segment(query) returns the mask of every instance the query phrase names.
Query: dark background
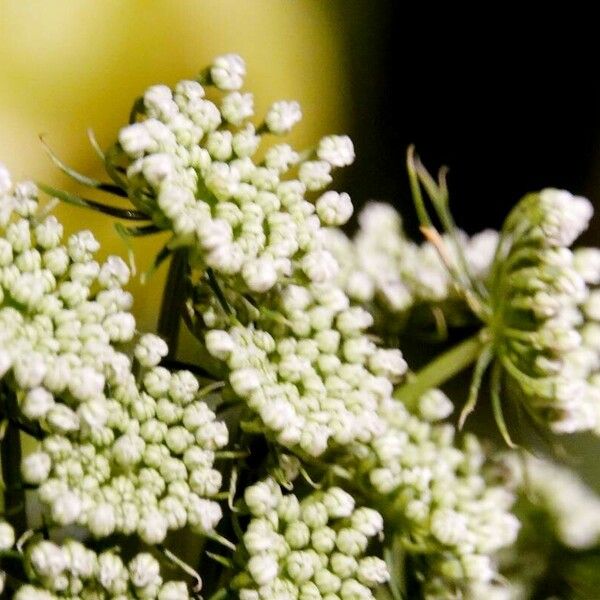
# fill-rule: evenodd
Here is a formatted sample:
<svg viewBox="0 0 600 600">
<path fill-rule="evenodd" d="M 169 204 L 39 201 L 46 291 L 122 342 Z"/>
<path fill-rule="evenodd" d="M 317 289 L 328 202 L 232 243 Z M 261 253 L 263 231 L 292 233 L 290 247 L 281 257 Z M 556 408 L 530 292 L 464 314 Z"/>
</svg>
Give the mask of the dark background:
<svg viewBox="0 0 600 600">
<path fill-rule="evenodd" d="M 468 22 L 439 13 L 436 7 L 420 5 L 420 11 L 409 10 L 403 2 L 335 2 L 344 39 L 350 82 L 348 101 L 353 115 L 352 137 L 356 145 L 357 163 L 345 176 L 344 183 L 358 206 L 369 198 L 391 200 L 402 212 L 409 231 L 416 233 L 405 171 L 406 147 L 413 142 L 425 165 L 434 172 L 442 165 L 450 167 L 449 184 L 452 209 L 458 224 L 471 233 L 487 227 L 499 228 L 506 213 L 523 194 L 546 187 L 557 187 L 588 196 L 600 209 L 600 91 L 597 81 L 599 52 L 583 27 L 567 23 L 568 12 L 551 26 L 542 22 L 522 23 L 517 14 L 503 22 L 492 10 L 488 16 L 470 14 Z M 583 240 L 593 243 L 599 220 Z"/>
</svg>

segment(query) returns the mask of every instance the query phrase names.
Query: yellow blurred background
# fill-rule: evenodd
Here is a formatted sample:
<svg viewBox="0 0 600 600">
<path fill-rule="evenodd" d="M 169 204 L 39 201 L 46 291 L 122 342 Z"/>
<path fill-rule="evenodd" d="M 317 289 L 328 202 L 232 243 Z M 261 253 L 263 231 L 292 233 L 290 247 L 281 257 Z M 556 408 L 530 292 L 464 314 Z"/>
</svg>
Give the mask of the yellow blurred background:
<svg viewBox="0 0 600 600">
<path fill-rule="evenodd" d="M 87 140 L 86 131 L 91 126 L 102 146 L 109 146 L 120 127 L 126 123 L 131 103 L 147 86 L 158 83 L 173 84 L 181 79 L 193 77 L 218 54 L 237 51 L 246 59 L 248 71 L 246 88 L 254 93 L 258 116 L 276 99 L 298 99 L 306 115 L 290 140 L 300 148 L 312 145 L 322 134 L 345 131 L 347 112 L 344 100 L 348 88 L 335 16 L 326 2 L 311 0 L 0 0 L 0 160 L 8 166 L 16 179 L 29 178 L 67 189 L 77 189 L 69 179 L 61 175 L 46 156 L 38 136 L 43 133 L 47 142 L 66 163 L 83 173 L 99 176 L 101 167 Z M 127 249 L 114 231 L 112 219 L 80 208 L 60 206 L 57 210 L 68 232 L 89 227 L 103 243 L 102 255 L 113 253 L 125 255 Z M 143 289 L 138 276 L 129 287 L 136 298 L 135 313 L 141 330 L 154 330 L 165 270 L 164 266 Z M 139 274 L 147 268 L 161 244 L 160 236 L 134 241 Z"/>
</svg>

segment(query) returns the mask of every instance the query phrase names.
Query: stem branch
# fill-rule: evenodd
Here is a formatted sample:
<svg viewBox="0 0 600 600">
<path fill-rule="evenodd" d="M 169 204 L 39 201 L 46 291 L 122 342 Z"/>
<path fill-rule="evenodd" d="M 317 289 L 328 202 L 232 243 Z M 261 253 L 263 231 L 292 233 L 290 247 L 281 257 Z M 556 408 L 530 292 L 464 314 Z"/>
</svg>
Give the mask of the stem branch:
<svg viewBox="0 0 600 600">
<path fill-rule="evenodd" d="M 20 430 L 15 423 L 8 421 L 0 446 L 2 478 L 4 485 L 4 508 L 7 519 L 16 531 L 20 533 L 27 529 L 25 493 L 22 483 L 20 470 L 22 457 L 21 448 Z M 16 403 L 14 396 L 11 392 L 5 389 L 1 395 L 3 402 L 3 413 L 10 414 Z"/>
<path fill-rule="evenodd" d="M 157 329 L 159 335 L 167 342 L 169 349 L 168 359 L 173 359 L 176 357 L 180 326 L 180 318 L 185 299 L 185 267 L 186 263 L 185 250 L 180 249 L 174 252 L 171 261 L 163 293 Z"/>
<path fill-rule="evenodd" d="M 436 358 L 415 374 L 413 378 L 396 390 L 393 396 L 398 400 L 410 405 L 417 401 L 426 391 L 445 382 L 472 364 L 479 356 L 486 342 L 482 335 L 482 331 L 453 347 Z"/>
</svg>

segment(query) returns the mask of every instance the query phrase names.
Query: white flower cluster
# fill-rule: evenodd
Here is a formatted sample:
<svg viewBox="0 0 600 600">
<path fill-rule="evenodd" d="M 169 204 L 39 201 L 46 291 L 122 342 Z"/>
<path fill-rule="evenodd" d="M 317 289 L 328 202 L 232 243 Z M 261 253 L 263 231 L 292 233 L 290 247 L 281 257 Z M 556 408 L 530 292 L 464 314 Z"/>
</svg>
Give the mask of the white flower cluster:
<svg viewBox="0 0 600 600">
<path fill-rule="evenodd" d="M 129 535 L 135 532 L 147 544 L 163 543 L 168 531 L 189 525 L 193 531 L 202 534 L 212 532 L 222 516 L 221 506 L 211 499 L 219 493 L 222 481 L 222 474 L 213 467 L 216 451 L 228 443 L 228 433 L 225 424 L 215 420 L 215 415 L 204 402 L 197 398 L 198 382 L 191 373 L 184 371 L 171 373 L 160 366 L 146 370 L 140 390 L 132 373 L 121 373 L 118 379 L 110 381 L 112 396 L 107 402 L 109 415 L 106 425 L 91 432 L 79 431 L 69 435 L 50 435 L 41 442 L 41 449 L 28 455 L 23 461 L 22 471 L 25 482 L 38 485 L 40 498 L 47 507 L 51 522 L 62 526 L 74 523 L 85 526 L 94 537 L 105 537 L 117 532 Z"/>
<path fill-rule="evenodd" d="M 336 229 L 324 229 L 321 234 L 326 247 L 333 253 L 341 266 L 339 280 L 351 299 L 362 303 L 375 301 L 387 312 L 402 313 L 417 305 L 425 303 L 442 303 L 450 299 L 458 299 L 451 277 L 436 248 L 429 241 L 419 245 L 407 238 L 403 230 L 400 214 L 391 206 L 384 203 L 370 202 L 359 215 L 359 229 L 352 239 L 348 239 L 343 232 Z M 484 280 L 489 272 L 498 240 L 498 233 L 492 230 L 486 230 L 471 237 L 461 233 L 459 240 L 471 274 L 477 279 Z M 444 244 L 449 260 L 454 264 L 458 264 L 457 250 L 452 240 L 444 236 Z"/>
<path fill-rule="evenodd" d="M 285 135 L 301 119 L 301 111 L 297 102 L 280 101 L 273 104 L 261 125 L 257 127 L 248 120 L 254 115 L 252 94 L 239 92 L 245 73 L 245 64 L 238 55 L 225 55 L 216 59 L 212 67 L 199 78 L 205 85 L 213 85 L 225 92 L 218 105 L 205 97 L 206 92 L 200 81 L 181 81 L 172 89 L 163 85 L 154 86 L 145 91 L 139 120 L 119 131 L 118 146 L 127 159 L 127 184 L 129 196 L 158 226 L 175 232 L 174 245 L 185 245 L 193 250 L 193 262 L 203 267 L 209 266 L 222 276 L 236 278 L 236 285 L 252 292 L 265 292 L 281 280 L 293 275 L 291 261 L 293 257 L 304 256 L 306 261 L 298 263 L 305 276 L 314 281 L 322 281 L 327 269 L 320 267 L 324 252 L 317 244 L 316 233 L 322 225 L 341 225 L 351 217 L 352 205 L 348 195 L 330 191 L 311 201 L 306 199 L 307 193 L 318 192 L 330 184 L 332 169 L 350 164 L 354 158 L 353 144 L 347 136 L 327 136 L 306 160 L 288 144 L 271 145 L 257 158 L 259 146 L 265 134 Z M 297 177 L 293 178 L 287 172 L 297 167 Z"/>
<path fill-rule="evenodd" d="M 545 521 L 561 544 L 573 550 L 584 550 L 596 547 L 600 544 L 600 499 L 596 493 L 584 483 L 580 477 L 572 470 L 543 458 L 539 458 L 529 454 L 521 456 L 512 453 L 508 453 L 499 459 L 502 470 L 512 486 L 540 511 L 546 516 Z"/>
<path fill-rule="evenodd" d="M 66 244 L 61 243 L 63 228 L 55 217 L 46 215 L 37 209 L 37 189 L 29 181 L 11 188 L 7 184 L 0 192 L 0 378 L 17 390 L 20 409 L 27 418 L 40 421 L 46 431 L 63 434 L 83 428 L 89 430 L 103 426 L 109 416 L 104 391 L 109 374 L 119 372 L 129 367 L 129 360 L 116 349 L 120 344 L 131 341 L 135 333 L 135 320 L 129 312 L 132 296 L 121 288 L 129 279 L 129 269 L 120 258 L 110 257 L 102 266 L 92 258 L 99 246 L 90 231 L 84 231 L 70 236 Z M 8 181 L 9 177 L 4 167 L 0 165 L 1 180 Z"/>
<path fill-rule="evenodd" d="M 504 487 L 489 486 L 480 471 L 486 458 L 475 436 L 466 434 L 462 451 L 454 445 L 454 428 L 448 424 L 425 421 L 412 414 L 399 402 L 392 400 L 380 409 L 388 424 L 387 431 L 357 451 L 363 465 L 364 488 L 373 490 L 373 494 L 390 499 L 383 512 L 385 518 L 391 522 L 403 521 L 406 544 L 430 555 L 430 568 L 441 580 L 447 590 L 449 582 L 460 586 L 462 582 L 488 582 L 495 576 L 496 566 L 491 557 L 500 549 L 515 542 L 520 522 L 509 512 L 515 496 Z M 436 421 L 447 416 L 447 404 L 442 393 L 432 389 L 419 401 L 419 412 L 428 416 L 431 421 Z M 437 411 L 430 410 L 437 405 Z"/>
<path fill-rule="evenodd" d="M 25 566 L 30 583 L 19 588 L 14 595 L 14 600 L 55 600 L 62 598 L 88 600 L 126 600 L 130 599 L 179 600 L 186 600 L 190 597 L 186 583 L 178 581 L 164 581 L 161 575 L 159 562 L 152 554 L 145 552 L 137 554 L 128 563 L 124 562 L 117 550 L 110 549 L 98 554 L 88 548 L 76 540 L 68 539 L 60 545 L 45 540 L 33 542 L 28 545 L 25 555 Z"/>
<path fill-rule="evenodd" d="M 289 447 L 298 447 L 311 456 L 320 456 L 331 445 L 346 446 L 356 441 L 368 442 L 385 432 L 386 422 L 378 415 L 378 406 L 391 397 L 394 383 L 400 381 L 407 368 L 400 350 L 379 349 L 364 331 L 372 324 L 371 314 L 360 308 L 351 306 L 346 295 L 335 285 L 323 284 L 304 287 L 290 285 L 283 288 L 274 306 L 281 319 L 261 323 L 261 328 L 234 326 L 226 330 L 211 330 L 205 336 L 206 346 L 211 355 L 226 362 L 229 369 L 229 382 L 234 391 L 260 417 L 262 425 L 280 444 Z"/>
<path fill-rule="evenodd" d="M 372 538 L 383 535 L 383 517 L 372 508 L 356 507 L 353 497 L 341 489 L 334 487 L 312 493 L 300 500 L 295 494 L 284 495 L 275 480 L 267 479 L 246 489 L 245 500 L 252 517 L 243 537 L 243 545 L 248 557 L 245 570 L 234 578 L 233 587 L 239 590 L 239 600 L 298 600 L 323 598 L 329 600 L 367 600 L 375 598 L 372 590 L 389 579 L 386 563 L 378 557 L 369 554 L 369 543 Z"/>
<path fill-rule="evenodd" d="M 498 255 L 490 283 L 490 306 L 496 324 L 492 325 L 499 358 L 506 371 L 524 393 L 526 407 L 536 419 L 548 424 L 555 433 L 569 433 L 581 430 L 598 430 L 600 423 L 600 387 L 594 385 L 600 369 L 600 347 L 597 334 L 600 328 L 596 322 L 600 315 L 594 308 L 598 303 L 597 292 L 590 293 L 589 286 L 600 283 L 600 254 L 595 248 L 572 252 L 568 247 L 587 226 L 593 210 L 589 201 L 560 190 L 546 189 L 539 193 L 526 196 L 515 208 L 507 219 L 502 232 Z"/>
<path fill-rule="evenodd" d="M 154 335 L 142 335 L 134 349 L 137 365 L 118 346 L 134 339 L 135 321 L 129 311 L 132 297 L 122 289 L 130 274 L 122 260 L 112 256 L 101 266 L 92 258 L 99 245 L 89 231 L 70 236 L 66 245 L 61 244 L 62 227 L 55 218 L 37 210 L 35 185 L 24 183 L 11 188 L 9 175 L 2 166 L 0 179 L 4 186 L 0 191 L 0 377 L 16 394 L 19 414 L 10 417 L 39 423 L 44 433 L 41 449 L 27 456 L 22 463 L 23 480 L 39 487 L 40 498 L 47 507 L 50 522 L 57 525 L 84 524 L 95 537 L 137 532 L 146 543 L 162 543 L 169 529 L 178 529 L 188 524 L 198 532 L 211 532 L 221 516 L 220 506 L 212 500 L 221 486 L 221 474 L 212 468 L 216 451 L 228 442 L 228 430 L 200 398 L 198 380 L 188 371 L 172 373 L 156 365 L 167 352 L 166 344 Z M 138 385 L 133 370 L 135 366 L 144 384 Z"/>
<path fill-rule="evenodd" d="M 333 284 L 309 287 L 289 286 L 282 288 L 266 317 L 253 327 L 234 326 L 227 330 L 211 330 L 205 336 L 206 346 L 211 355 L 228 363 L 230 386 L 261 419 L 260 430 L 266 430 L 278 443 L 316 457 L 333 448 L 342 449 L 356 457 L 358 473 L 364 480 L 363 489 L 372 491 L 373 506 L 379 506 L 391 523 L 400 523 L 408 549 L 419 548 L 430 557 L 432 572 L 438 573 L 448 589 L 465 581 L 490 581 L 496 572 L 492 556 L 499 549 L 515 541 L 519 522 L 509 513 L 514 497 L 503 489 L 488 486 L 480 473 L 484 457 L 474 438 L 468 437 L 467 447 L 463 452 L 453 445 L 454 430 L 451 426 L 434 423 L 450 415 L 452 403 L 440 390 L 429 390 L 416 402 L 414 415 L 402 404 L 392 398 L 393 384 L 402 380 L 407 367 L 400 351 L 382 349 L 364 332 L 372 323 L 371 313 L 351 305 L 345 293 Z"/>
<path fill-rule="evenodd" d="M 400 523 L 408 551 L 417 547 L 427 554 L 431 569 L 448 589 L 462 586 L 464 582 L 488 582 L 495 576 L 495 565 L 491 555 L 515 539 L 519 524 L 509 512 L 514 497 L 499 488 L 488 487 L 479 472 L 484 457 L 478 448 L 468 453 L 453 447 L 453 428 L 429 423 L 447 417 L 453 406 L 439 390 L 431 390 L 416 402 L 414 415 L 392 397 L 394 384 L 401 382 L 408 367 L 399 350 L 382 349 L 366 331 L 373 325 L 373 314 L 353 304 L 336 279 L 324 283 L 304 285 L 280 285 L 275 292 L 261 297 L 255 314 L 247 325 L 227 325 L 208 311 L 202 314 L 206 326 L 205 345 L 211 355 L 227 364 L 230 387 L 259 418 L 258 430 L 301 455 L 317 457 L 334 448 L 355 456 L 365 489 L 373 491 L 373 506 L 394 505 L 389 522 Z M 305 272 L 312 268 L 334 272 L 325 258 L 310 265 L 302 257 Z M 479 273 L 482 277 L 491 259 L 493 243 L 486 245 L 489 257 Z M 444 269 L 436 255 L 436 269 Z"/>
</svg>

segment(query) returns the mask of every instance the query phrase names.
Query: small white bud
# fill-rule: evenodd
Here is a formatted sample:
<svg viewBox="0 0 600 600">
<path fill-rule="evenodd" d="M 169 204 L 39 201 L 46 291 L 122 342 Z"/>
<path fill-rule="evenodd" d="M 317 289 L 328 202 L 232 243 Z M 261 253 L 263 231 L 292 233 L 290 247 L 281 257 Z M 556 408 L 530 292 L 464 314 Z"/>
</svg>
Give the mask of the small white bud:
<svg viewBox="0 0 600 600">
<path fill-rule="evenodd" d="M 215 86 L 222 90 L 227 91 L 237 90 L 241 88 L 244 82 L 244 78 L 246 74 L 246 68 L 245 63 L 241 56 L 234 54 L 225 54 L 214 59 L 213 64 L 210 70 L 211 79 Z"/>
<path fill-rule="evenodd" d="M 365 551 L 368 544 L 368 540 L 366 536 L 358 530 L 351 528 L 343 528 L 338 531 L 336 539 L 336 545 L 339 550 L 345 554 L 351 556 L 357 556 L 361 554 Z"/>
<path fill-rule="evenodd" d="M 316 283 L 323 283 L 334 279 L 337 275 L 339 271 L 339 267 L 337 262 L 333 256 L 327 250 L 315 250 L 305 255 L 301 263 L 302 269 L 309 279 Z"/>
<path fill-rule="evenodd" d="M 142 457 L 145 446 L 144 440 L 140 437 L 134 434 L 124 434 L 115 441 L 112 450 L 112 454 L 116 462 L 120 465 L 125 467 L 129 467 L 139 463 Z"/>
<path fill-rule="evenodd" d="M 232 154 L 232 141 L 233 137 L 231 132 L 226 130 L 225 131 L 217 130 L 209 134 L 205 142 L 206 147 L 212 158 L 218 161 L 225 161 L 230 159 Z"/>
<path fill-rule="evenodd" d="M 244 499 L 253 516 L 259 517 L 267 514 L 276 507 L 281 496 L 279 489 L 275 483 L 271 480 L 259 482 L 247 488 L 244 494 Z"/>
<path fill-rule="evenodd" d="M 28 550 L 28 559 L 34 571 L 39 577 L 46 578 L 55 578 L 62 574 L 67 567 L 67 556 L 61 548 L 52 542 L 44 540 L 37 543 Z"/>
<path fill-rule="evenodd" d="M 448 508 L 441 508 L 434 511 L 431 517 L 431 530 L 434 536 L 442 543 L 448 545 L 457 545 L 464 541 L 467 535 L 467 518 L 462 514 Z"/>
<path fill-rule="evenodd" d="M 334 487 L 327 490 L 322 500 L 323 503 L 328 511 L 330 518 L 338 518 L 349 517 L 353 512 L 355 504 L 354 498 L 349 494 L 340 488 Z"/>
<path fill-rule="evenodd" d="M 374 587 L 383 583 L 389 580 L 390 576 L 386 563 L 378 557 L 365 557 L 359 561 L 357 572 L 357 579 L 363 584 L 369 587 Z"/>
<path fill-rule="evenodd" d="M 453 412 L 454 406 L 448 397 L 439 389 L 433 388 L 424 393 L 419 399 L 418 404 L 419 412 L 423 419 L 427 421 L 433 422 L 445 419 Z"/>
<path fill-rule="evenodd" d="M 377 534 L 383 531 L 383 519 L 380 513 L 373 509 L 365 507 L 361 507 L 354 512 L 351 518 L 352 527 L 368 537 L 372 537 Z"/>
<path fill-rule="evenodd" d="M 64 434 L 76 431 L 79 429 L 80 425 L 79 419 L 76 413 L 71 409 L 65 405 L 61 404 L 56 404 L 45 414 L 45 421 L 49 429 L 54 432 Z"/>
<path fill-rule="evenodd" d="M 261 386 L 261 377 L 258 370 L 251 368 L 243 368 L 234 371 L 230 374 L 229 379 L 231 385 L 236 394 L 244 399 L 253 391 Z"/>
<path fill-rule="evenodd" d="M 82 511 L 83 506 L 80 497 L 73 492 L 67 491 L 56 498 L 52 504 L 51 516 L 54 523 L 63 526 L 69 525 L 77 521 Z"/>
<path fill-rule="evenodd" d="M 125 262 L 120 257 L 114 256 L 110 256 L 102 266 L 98 275 L 98 281 L 101 286 L 105 288 L 110 288 L 125 286 L 129 280 L 130 272 L 129 268 Z"/>
<path fill-rule="evenodd" d="M 408 366 L 402 355 L 401 351 L 397 349 L 377 349 L 369 358 L 369 368 L 374 374 L 384 376 L 394 383 L 397 383 L 406 372 Z"/>
<path fill-rule="evenodd" d="M 161 588 L 158 594 L 158 600 L 190 600 L 189 591 L 185 582 L 171 581 L 164 584 Z"/>
<path fill-rule="evenodd" d="M 160 575 L 160 567 L 158 562 L 150 553 L 139 553 L 130 561 L 128 567 L 131 582 L 135 588 L 144 588 L 150 585 L 155 584 L 161 580 Z"/>
<path fill-rule="evenodd" d="M 37 420 L 43 418 L 54 405 L 55 403 L 53 395 L 43 387 L 37 387 L 28 391 L 24 398 L 21 406 L 21 410 L 26 417 L 31 420 Z M 1 367 L 0 369 L 0 376 L 1 374 Z"/>
<path fill-rule="evenodd" d="M 294 583 L 299 584 L 307 581 L 313 577 L 315 570 L 315 562 L 311 553 L 304 551 L 294 551 L 288 555 L 286 563 L 286 569 L 288 574 Z"/>
<path fill-rule="evenodd" d="M 39 451 L 30 454 L 22 460 L 21 469 L 24 481 L 30 484 L 38 485 L 46 481 L 49 476 L 52 465 L 51 457 L 45 452 Z"/>
<path fill-rule="evenodd" d="M 205 336 L 205 342 L 207 350 L 212 356 L 221 360 L 227 360 L 231 353 L 235 347 L 235 343 L 231 337 L 226 331 L 220 330 L 210 330 Z"/>
<path fill-rule="evenodd" d="M 8 550 L 12 548 L 15 542 L 15 535 L 14 530 L 10 524 L 5 521 L 0 521 L 0 551 L 4 551 Z M 1 164 L 0 167 L 0 178 L 2 174 L 1 171 Z M 1 180 L 0 183 L 1 186 Z"/>
<path fill-rule="evenodd" d="M 373 595 L 367 586 L 365 586 L 354 579 L 348 579 L 343 582 L 340 592 L 340 598 L 345 599 L 355 598 L 360 600 L 365 599 L 365 600 L 373 598 Z"/>
<path fill-rule="evenodd" d="M 350 138 L 344 135 L 331 135 L 321 139 L 317 151 L 317 156 L 322 160 L 327 162 L 334 167 L 341 167 L 350 165 L 354 162 L 355 154 L 353 144 Z"/>
<path fill-rule="evenodd" d="M 236 126 L 240 126 L 244 120 L 253 116 L 254 110 L 253 95 L 250 93 L 241 93 L 236 91 L 223 97 L 221 108 L 221 113 L 226 121 Z"/>
<path fill-rule="evenodd" d="M 150 151 L 155 148 L 155 142 L 144 123 L 135 123 L 121 129 L 118 136 L 119 142 L 126 154 L 133 158 L 139 158 L 146 152 Z"/>
<path fill-rule="evenodd" d="M 264 586 L 274 580 L 279 571 L 279 566 L 275 557 L 269 554 L 260 554 L 250 558 L 247 564 L 247 568 L 249 573 L 259 586 Z"/>
<path fill-rule="evenodd" d="M 114 507 L 110 503 L 102 502 L 104 503 L 97 504 L 90 508 L 87 515 L 87 526 L 94 537 L 100 538 L 109 536 L 115 531 L 116 525 L 116 516 Z"/>
<path fill-rule="evenodd" d="M 340 226 L 345 224 L 351 218 L 353 211 L 353 206 L 350 197 L 347 193 L 341 193 L 334 191 L 327 191 L 316 201 L 316 210 L 319 217 L 323 223 L 328 226 Z"/>
<path fill-rule="evenodd" d="M 142 366 L 148 368 L 156 366 L 160 363 L 161 359 L 167 356 L 169 350 L 165 341 L 161 338 L 153 334 L 146 334 L 141 337 L 136 346 L 134 352 L 137 359 Z"/>
<path fill-rule="evenodd" d="M 14 360 L 13 367 L 13 373 L 17 383 L 20 388 L 26 389 L 38 387 L 42 382 L 47 370 L 46 364 L 44 358 L 40 353 L 29 353 L 25 356 L 19 356 Z"/>
<path fill-rule="evenodd" d="M 166 536 L 168 527 L 168 522 L 161 512 L 155 509 L 150 509 L 141 518 L 137 530 L 139 535 L 144 542 L 151 545 L 155 545 L 163 542 Z"/>
<path fill-rule="evenodd" d="M 269 110 L 265 118 L 265 122 L 269 130 L 276 135 L 283 135 L 288 133 L 296 123 L 300 121 L 302 117 L 301 109 L 299 103 L 295 101 L 278 101 L 273 104 Z"/>
<path fill-rule="evenodd" d="M 277 280 L 277 272 L 274 261 L 267 257 L 264 257 L 246 262 L 242 270 L 242 275 L 250 290 L 255 292 L 262 293 L 267 291 L 273 287 Z"/>
<path fill-rule="evenodd" d="M 331 183 L 332 179 L 331 172 L 331 166 L 328 162 L 322 161 L 306 161 L 300 166 L 298 176 L 300 180 L 306 187 L 310 191 L 317 191 L 322 189 Z"/>
<path fill-rule="evenodd" d="M 201 498 L 193 494 L 188 511 L 188 516 L 192 530 L 201 533 L 212 532 L 222 518 L 222 511 L 220 505 L 216 502 Z"/>
</svg>

